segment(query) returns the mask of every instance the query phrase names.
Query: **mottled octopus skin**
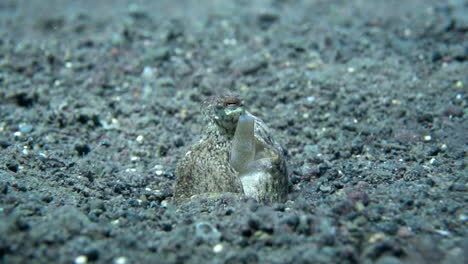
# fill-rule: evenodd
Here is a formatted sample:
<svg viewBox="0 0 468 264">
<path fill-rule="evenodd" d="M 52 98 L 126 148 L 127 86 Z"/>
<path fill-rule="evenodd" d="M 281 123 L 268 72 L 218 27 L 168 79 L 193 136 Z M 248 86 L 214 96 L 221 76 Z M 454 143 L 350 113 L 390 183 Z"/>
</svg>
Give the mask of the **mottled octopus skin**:
<svg viewBox="0 0 468 264">
<path fill-rule="evenodd" d="M 200 142 L 192 146 L 179 163 L 176 170 L 177 181 L 175 191 L 175 200 L 180 201 L 188 199 L 195 195 L 210 193 L 222 193 L 226 192 L 239 193 L 243 193 L 242 185 L 236 171 L 230 165 L 228 161 L 231 145 L 231 141 L 226 135 L 222 135 L 213 125 L 208 128 Z"/>
<path fill-rule="evenodd" d="M 244 195 L 244 190 L 239 173 L 230 164 L 230 156 L 233 136 L 239 115 L 224 116 L 228 121 L 219 121 L 213 111 L 208 111 L 210 121 L 200 141 L 189 148 L 189 150 L 179 163 L 176 170 L 176 182 L 174 199 L 177 203 L 199 196 L 209 196 L 213 194 L 232 193 Z M 283 149 L 272 137 L 268 129 L 262 120 L 252 115 L 255 120 L 255 131 L 256 156 L 257 164 L 252 170 L 260 173 L 264 179 L 261 189 L 255 192 L 254 198 L 260 202 L 284 202 L 287 197 L 288 181 L 286 161 Z M 242 114 L 250 114 L 242 109 Z"/>
</svg>

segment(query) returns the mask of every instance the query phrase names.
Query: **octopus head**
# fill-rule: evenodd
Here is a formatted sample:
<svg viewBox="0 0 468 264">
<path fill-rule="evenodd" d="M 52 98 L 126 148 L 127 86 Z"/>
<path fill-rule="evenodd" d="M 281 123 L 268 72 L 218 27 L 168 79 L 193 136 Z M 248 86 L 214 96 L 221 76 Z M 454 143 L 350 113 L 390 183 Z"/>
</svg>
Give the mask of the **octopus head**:
<svg viewBox="0 0 468 264">
<path fill-rule="evenodd" d="M 228 95 L 219 96 L 208 101 L 208 108 L 209 112 L 208 114 L 214 123 L 221 129 L 229 134 L 233 134 L 235 132 L 239 117 L 245 113 L 242 100 L 236 95 L 230 94 L 226 94 Z"/>
</svg>

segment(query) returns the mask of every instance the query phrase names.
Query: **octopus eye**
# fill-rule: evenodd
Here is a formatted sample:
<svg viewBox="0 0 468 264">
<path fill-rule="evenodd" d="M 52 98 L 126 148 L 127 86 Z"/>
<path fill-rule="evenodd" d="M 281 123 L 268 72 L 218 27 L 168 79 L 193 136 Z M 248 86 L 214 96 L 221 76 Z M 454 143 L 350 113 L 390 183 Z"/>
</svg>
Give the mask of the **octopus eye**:
<svg viewBox="0 0 468 264">
<path fill-rule="evenodd" d="M 236 106 L 240 106 L 242 105 L 240 99 L 236 98 L 226 98 L 223 103 L 224 103 L 224 107 Z"/>
</svg>

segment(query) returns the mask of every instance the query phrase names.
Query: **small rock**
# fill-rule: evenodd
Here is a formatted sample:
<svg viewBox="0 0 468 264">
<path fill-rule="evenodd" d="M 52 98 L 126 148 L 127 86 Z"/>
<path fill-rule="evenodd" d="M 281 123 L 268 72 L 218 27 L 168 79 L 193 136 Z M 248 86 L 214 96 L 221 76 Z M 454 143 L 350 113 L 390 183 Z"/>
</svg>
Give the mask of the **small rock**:
<svg viewBox="0 0 468 264">
<path fill-rule="evenodd" d="M 259 14 L 258 15 L 258 22 L 261 28 L 266 29 L 272 25 L 274 23 L 279 20 L 279 15 L 276 13 L 272 11 L 264 11 Z"/>
<path fill-rule="evenodd" d="M 74 261 L 75 264 L 86 264 L 87 262 L 87 257 L 83 255 L 79 255 L 81 256 L 76 257 Z"/>
<path fill-rule="evenodd" d="M 175 83 L 173 79 L 169 77 L 162 77 L 157 80 L 157 85 L 160 87 L 174 87 L 175 85 Z"/>
<path fill-rule="evenodd" d="M 5 149 L 9 147 L 10 145 L 10 143 L 4 140 L 0 140 L 0 147 L 3 149 Z"/>
<path fill-rule="evenodd" d="M 156 175 L 161 176 L 164 172 L 164 168 L 163 166 L 158 164 L 159 165 L 155 165 L 154 168 Z"/>
<path fill-rule="evenodd" d="M 144 136 L 143 135 L 139 135 L 138 137 L 137 135 L 136 141 L 141 144 L 141 142 L 142 144 L 144 140 Z"/>
<path fill-rule="evenodd" d="M 143 70 L 141 75 L 142 77 L 143 78 L 147 80 L 153 80 L 155 76 L 153 69 L 149 66 L 145 66 Z"/>
<path fill-rule="evenodd" d="M 424 141 L 426 142 L 430 142 L 432 139 L 433 138 L 429 135 L 425 135 L 423 138 Z"/>
<path fill-rule="evenodd" d="M 421 113 L 421 114 L 417 116 L 417 119 L 419 123 L 432 123 L 434 120 L 434 118 L 432 114 L 428 113 Z"/>
<path fill-rule="evenodd" d="M 114 264 L 126 264 L 128 263 L 128 259 L 125 257 L 119 257 L 114 260 Z"/>
<path fill-rule="evenodd" d="M 157 61 L 160 60 L 165 60 L 169 58 L 170 53 L 168 48 L 163 47 L 161 48 L 156 49 L 148 56 L 152 57 L 150 58 Z"/>
<path fill-rule="evenodd" d="M 7 163 L 6 165 L 7 169 L 11 171 L 16 173 L 17 171 L 18 173 L 19 168 L 18 164 L 14 163 Z"/>
<path fill-rule="evenodd" d="M 399 237 L 406 238 L 411 237 L 412 233 L 410 229 L 406 226 L 401 226 L 398 230 L 397 234 Z"/>
<path fill-rule="evenodd" d="M 456 105 L 450 105 L 446 107 L 442 114 L 447 117 L 463 117 L 463 107 Z"/>
<path fill-rule="evenodd" d="M 90 148 L 87 144 L 76 144 L 74 148 L 77 152 L 79 156 L 83 156 L 88 154 L 89 153 L 91 149 Z"/>
<path fill-rule="evenodd" d="M 20 93 L 14 95 L 13 97 L 16 101 L 16 103 L 18 106 L 27 107 L 31 107 L 34 103 L 38 101 L 38 95 L 36 94 L 29 94 L 24 92 L 20 92 Z"/>
<path fill-rule="evenodd" d="M 21 123 L 17 126 L 19 127 L 19 131 L 23 133 L 27 133 L 31 132 L 33 128 L 32 125 L 30 125 L 25 123 Z"/>
<path fill-rule="evenodd" d="M 219 253 L 223 250 L 223 246 L 222 244 L 218 244 L 213 247 L 213 252 L 215 253 Z"/>
<path fill-rule="evenodd" d="M 322 185 L 319 187 L 320 191 L 325 192 L 329 192 L 333 189 L 329 186 L 327 185 Z"/>
<path fill-rule="evenodd" d="M 95 248 L 87 248 L 85 251 L 85 255 L 89 261 L 95 261 L 99 259 L 99 250 Z"/>
<path fill-rule="evenodd" d="M 199 222 L 195 224 L 195 235 L 196 239 L 198 239 L 210 245 L 214 245 L 218 243 L 219 243 L 221 237 L 221 233 L 213 226 L 209 223 L 203 222 Z"/>
<path fill-rule="evenodd" d="M 427 152 L 428 157 L 429 156 L 435 156 L 439 154 L 441 150 L 439 146 L 436 146 L 432 148 Z"/>
</svg>

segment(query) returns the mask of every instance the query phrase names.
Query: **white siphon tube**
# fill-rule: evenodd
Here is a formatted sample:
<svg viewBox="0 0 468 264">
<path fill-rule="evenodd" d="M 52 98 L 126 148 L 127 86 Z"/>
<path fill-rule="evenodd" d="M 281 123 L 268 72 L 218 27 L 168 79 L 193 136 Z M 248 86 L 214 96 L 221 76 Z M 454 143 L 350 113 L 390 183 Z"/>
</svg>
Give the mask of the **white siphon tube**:
<svg viewBox="0 0 468 264">
<path fill-rule="evenodd" d="M 249 163 L 253 161 L 255 156 L 255 146 L 254 127 L 255 121 L 254 117 L 248 114 L 244 114 L 239 117 L 238 122 L 232 143 L 231 152 L 230 163 L 233 168 L 240 173 L 244 172 L 248 167 Z"/>
</svg>

